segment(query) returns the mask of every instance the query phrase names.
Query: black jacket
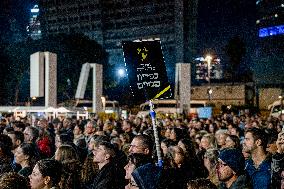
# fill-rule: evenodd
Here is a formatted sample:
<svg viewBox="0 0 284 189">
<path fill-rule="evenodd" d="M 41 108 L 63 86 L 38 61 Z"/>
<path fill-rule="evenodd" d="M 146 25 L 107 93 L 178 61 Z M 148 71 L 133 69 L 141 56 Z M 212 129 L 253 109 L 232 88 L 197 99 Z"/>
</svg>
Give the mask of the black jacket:
<svg viewBox="0 0 284 189">
<path fill-rule="evenodd" d="M 117 167 L 115 163 L 109 163 L 105 165 L 104 165 L 100 171 L 99 171 L 94 180 L 92 188 L 95 189 L 124 189 L 125 182 L 124 177 L 124 172 L 120 170 L 121 169 Z"/>
</svg>

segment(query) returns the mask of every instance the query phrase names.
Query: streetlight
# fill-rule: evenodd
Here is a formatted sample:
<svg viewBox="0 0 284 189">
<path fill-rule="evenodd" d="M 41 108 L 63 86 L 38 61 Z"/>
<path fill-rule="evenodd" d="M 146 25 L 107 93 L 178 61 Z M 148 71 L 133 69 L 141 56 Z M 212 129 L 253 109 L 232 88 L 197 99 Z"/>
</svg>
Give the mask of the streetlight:
<svg viewBox="0 0 284 189">
<path fill-rule="evenodd" d="M 213 59 L 211 55 L 206 55 L 205 60 L 207 63 L 207 70 L 208 74 L 207 72 L 209 87 L 207 91 L 209 100 L 209 101 L 211 100 L 211 96 L 213 92 L 211 88 L 211 77 L 210 79 L 211 65 L 212 59 Z"/>
</svg>

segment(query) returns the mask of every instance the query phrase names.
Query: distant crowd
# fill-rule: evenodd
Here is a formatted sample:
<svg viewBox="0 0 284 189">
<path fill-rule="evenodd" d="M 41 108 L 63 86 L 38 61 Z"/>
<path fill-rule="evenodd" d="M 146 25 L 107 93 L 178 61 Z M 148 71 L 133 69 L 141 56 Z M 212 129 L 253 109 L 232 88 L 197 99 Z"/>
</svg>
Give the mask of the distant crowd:
<svg viewBox="0 0 284 189">
<path fill-rule="evenodd" d="M 158 140 L 154 135 L 151 117 L 140 118 L 132 115 L 127 119 L 111 119 L 103 120 L 97 117 L 85 120 L 73 118 L 56 118 L 52 120 L 41 118 L 32 121 L 28 118 L 16 119 L 12 116 L 2 117 L 0 125 L 0 189 L 121 189 L 255 189 L 284 189 L 284 141 L 283 120 L 275 118 L 264 118 L 258 115 L 253 115 L 246 113 L 239 115 L 232 113 L 224 113 L 209 119 L 191 118 L 193 119 L 175 118 L 156 119 L 156 125 L 158 132 Z M 157 163 L 157 145 L 161 153 L 162 165 Z"/>
</svg>

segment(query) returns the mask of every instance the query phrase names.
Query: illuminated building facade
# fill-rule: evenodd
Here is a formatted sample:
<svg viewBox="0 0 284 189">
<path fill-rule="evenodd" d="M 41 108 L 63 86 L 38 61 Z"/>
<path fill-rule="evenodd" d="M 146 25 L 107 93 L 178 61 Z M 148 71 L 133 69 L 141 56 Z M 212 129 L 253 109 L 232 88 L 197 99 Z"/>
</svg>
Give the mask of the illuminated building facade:
<svg viewBox="0 0 284 189">
<path fill-rule="evenodd" d="M 256 82 L 260 84 L 276 84 L 284 85 L 284 54 L 283 56 L 284 48 L 284 0 L 276 0 L 272 1 L 264 0 L 257 0 L 256 5 L 258 13 L 257 17 L 256 24 L 258 31 L 258 47 L 256 57 L 257 62 L 258 66 L 255 68 L 257 69 Z"/>
<path fill-rule="evenodd" d="M 96 41 L 103 46 L 109 55 L 109 63 L 121 68 L 124 64 L 122 48 L 122 41 L 130 41 L 140 39 L 160 38 L 166 64 L 168 76 L 171 83 L 174 81 L 175 63 L 180 62 L 191 62 L 195 56 L 196 36 L 197 0 L 190 1 L 184 0 L 162 0 L 164 1 L 152 0 L 147 1 L 141 0 L 79 0 L 71 2 L 67 0 L 55 1 L 57 0 L 40 0 L 42 30 L 44 34 L 67 33 L 72 33 L 74 32 L 83 33 Z"/>
<path fill-rule="evenodd" d="M 39 17 L 39 13 L 40 11 L 38 5 L 34 5 L 34 6 L 30 11 L 30 16 L 29 23 L 27 27 L 27 31 L 29 36 L 33 39 L 36 40 L 36 39 L 40 39 L 41 37 L 41 33 Z"/>
</svg>

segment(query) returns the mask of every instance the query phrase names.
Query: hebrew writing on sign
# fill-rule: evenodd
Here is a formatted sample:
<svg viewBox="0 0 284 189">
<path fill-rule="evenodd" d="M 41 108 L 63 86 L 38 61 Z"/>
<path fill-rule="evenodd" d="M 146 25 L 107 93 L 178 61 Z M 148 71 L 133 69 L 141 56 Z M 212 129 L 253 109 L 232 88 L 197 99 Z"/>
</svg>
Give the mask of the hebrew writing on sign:
<svg viewBox="0 0 284 189">
<path fill-rule="evenodd" d="M 164 60 L 161 48 L 160 41 L 141 41 L 139 42 L 123 42 L 123 48 L 125 64 L 128 77 L 130 85 L 130 89 L 133 96 L 137 99 L 142 100 L 149 100 L 161 98 L 171 98 L 171 91 L 170 86 L 168 82 L 167 74 Z"/>
</svg>

